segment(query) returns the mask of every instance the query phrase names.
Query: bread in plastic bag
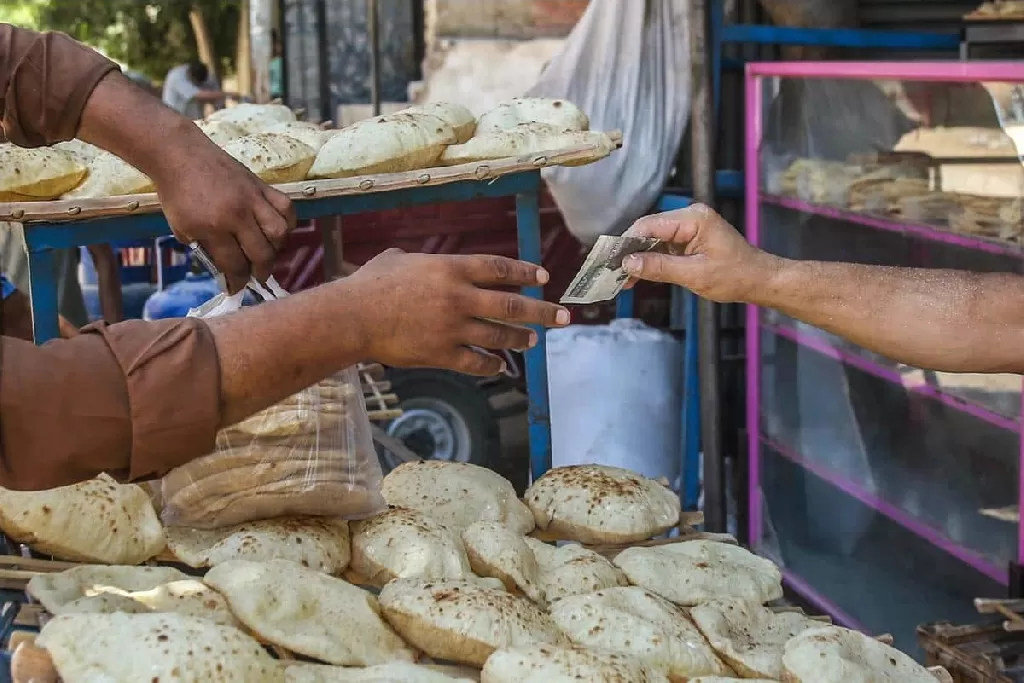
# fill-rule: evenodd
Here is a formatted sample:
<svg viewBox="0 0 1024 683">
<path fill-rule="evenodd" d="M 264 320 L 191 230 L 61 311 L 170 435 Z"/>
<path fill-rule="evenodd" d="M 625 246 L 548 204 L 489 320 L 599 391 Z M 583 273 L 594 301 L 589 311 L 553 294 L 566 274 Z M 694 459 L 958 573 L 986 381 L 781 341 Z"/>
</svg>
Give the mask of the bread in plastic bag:
<svg viewBox="0 0 1024 683">
<path fill-rule="evenodd" d="M 353 366 L 217 433 L 216 450 L 169 472 L 160 482 L 161 518 L 168 525 L 209 529 L 282 516 L 317 516 L 357 519 L 375 515 L 388 507 L 380 493 L 382 473 L 373 442 L 358 373 Z M 188 315 L 207 318 L 231 313 L 241 308 L 242 294 L 233 296 L 219 295 Z"/>
</svg>

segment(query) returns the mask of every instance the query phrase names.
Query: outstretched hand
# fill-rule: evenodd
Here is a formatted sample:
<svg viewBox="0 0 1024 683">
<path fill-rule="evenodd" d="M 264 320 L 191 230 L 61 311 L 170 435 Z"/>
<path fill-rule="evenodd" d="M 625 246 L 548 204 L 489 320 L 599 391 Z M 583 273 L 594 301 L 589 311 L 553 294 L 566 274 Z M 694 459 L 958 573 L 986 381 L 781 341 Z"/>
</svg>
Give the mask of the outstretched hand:
<svg viewBox="0 0 1024 683">
<path fill-rule="evenodd" d="M 682 286 L 705 298 L 720 302 L 747 301 L 753 289 L 763 285 L 777 268 L 778 258 L 753 246 L 723 218 L 706 206 L 698 204 L 686 208 L 643 217 L 635 222 L 625 234 L 631 236 L 656 238 L 673 245 L 680 254 L 674 255 L 647 252 L 632 255 L 623 260 L 623 266 L 632 279 L 629 287 L 637 280 L 649 280 Z"/>
<path fill-rule="evenodd" d="M 493 288 L 542 286 L 549 278 L 545 270 L 533 264 L 497 256 L 408 254 L 396 249 L 390 249 L 370 261 L 345 280 L 364 304 L 361 325 L 369 332 L 365 347 L 373 360 L 396 367 L 438 367 L 481 376 L 498 374 L 502 369 L 502 358 L 468 348 L 473 346 L 491 350 L 524 350 L 537 344 L 537 333 L 523 326 L 560 327 L 570 323 L 569 311 L 557 305 Z"/>
</svg>

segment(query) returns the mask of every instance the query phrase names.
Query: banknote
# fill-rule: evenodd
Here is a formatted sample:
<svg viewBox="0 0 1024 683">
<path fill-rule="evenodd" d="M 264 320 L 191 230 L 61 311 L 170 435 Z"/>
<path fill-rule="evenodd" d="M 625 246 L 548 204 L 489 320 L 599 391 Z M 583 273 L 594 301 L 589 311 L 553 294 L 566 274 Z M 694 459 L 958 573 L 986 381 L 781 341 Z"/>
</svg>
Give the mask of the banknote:
<svg viewBox="0 0 1024 683">
<path fill-rule="evenodd" d="M 614 299 L 629 279 L 622 267 L 623 259 L 630 254 L 655 250 L 662 241 L 654 238 L 600 236 L 586 258 L 585 262 L 560 300 L 561 304 L 586 304 Z"/>
</svg>

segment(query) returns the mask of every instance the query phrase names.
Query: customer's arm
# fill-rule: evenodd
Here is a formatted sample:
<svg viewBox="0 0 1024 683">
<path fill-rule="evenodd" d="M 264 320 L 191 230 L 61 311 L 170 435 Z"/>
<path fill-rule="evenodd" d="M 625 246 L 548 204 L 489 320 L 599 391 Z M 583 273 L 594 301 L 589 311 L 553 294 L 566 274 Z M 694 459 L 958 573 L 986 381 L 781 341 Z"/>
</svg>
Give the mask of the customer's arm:
<svg viewBox="0 0 1024 683">
<path fill-rule="evenodd" d="M 39 347 L 13 338 L 0 338 L 0 438 L 0 485 L 20 489 L 47 488 L 72 483 L 105 471 L 130 480 L 157 476 L 213 449 L 216 431 L 357 362 L 370 359 L 392 366 L 438 367 L 487 376 L 501 371 L 501 359 L 469 350 L 470 345 L 491 349 L 523 349 L 536 342 L 535 334 L 517 325 L 567 325 L 568 313 L 553 305 L 487 287 L 537 286 L 548 278 L 545 272 L 532 265 L 490 256 L 433 256 L 390 252 L 379 256 L 351 276 L 311 290 L 206 322 L 196 319 L 151 322 L 135 321 L 86 327 L 75 339 L 51 342 Z"/>
<path fill-rule="evenodd" d="M 791 260 L 771 255 L 750 245 L 723 219 L 706 207 L 696 207 L 645 217 L 632 226 L 628 234 L 657 237 L 678 246 L 681 255 L 644 254 L 629 258 L 623 265 L 637 278 L 678 284 L 714 301 L 737 301 L 772 308 L 843 337 L 894 360 L 927 369 L 956 372 L 1024 372 L 1024 279 L 1020 275 L 931 269 L 884 267 L 845 263 Z"/>
</svg>

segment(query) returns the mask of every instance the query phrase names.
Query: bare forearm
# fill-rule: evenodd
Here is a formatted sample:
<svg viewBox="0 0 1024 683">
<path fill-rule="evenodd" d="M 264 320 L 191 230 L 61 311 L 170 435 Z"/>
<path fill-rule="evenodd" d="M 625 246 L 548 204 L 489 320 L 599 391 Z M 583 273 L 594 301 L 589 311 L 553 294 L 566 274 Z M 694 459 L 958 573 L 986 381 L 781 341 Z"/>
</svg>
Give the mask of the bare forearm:
<svg viewBox="0 0 1024 683">
<path fill-rule="evenodd" d="M 284 301 L 270 302 L 229 316 L 207 320 L 215 339 L 220 367 L 221 423 L 227 425 L 236 422 L 315 383 L 324 377 L 366 359 L 366 344 L 358 299 L 348 295 L 346 282 L 336 282 L 294 295 Z"/>
<path fill-rule="evenodd" d="M 158 99 L 147 93 L 121 74 L 115 72 L 107 75 L 93 91 L 83 111 L 78 133 L 79 138 L 112 152 L 145 173 L 160 185 L 160 181 L 174 182 L 176 173 L 183 167 L 182 160 L 194 154 L 196 146 L 213 146 L 212 142 L 189 120 L 167 107 Z"/>
<path fill-rule="evenodd" d="M 843 337 L 894 360 L 927 369 L 956 372 L 1024 372 L 1024 278 L 1010 274 L 870 266 L 855 264 L 777 259 L 771 277 L 751 295 L 751 303 L 772 308 Z"/>
</svg>

